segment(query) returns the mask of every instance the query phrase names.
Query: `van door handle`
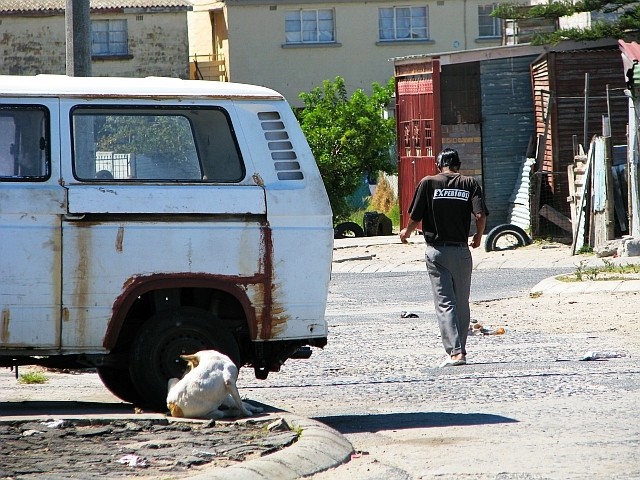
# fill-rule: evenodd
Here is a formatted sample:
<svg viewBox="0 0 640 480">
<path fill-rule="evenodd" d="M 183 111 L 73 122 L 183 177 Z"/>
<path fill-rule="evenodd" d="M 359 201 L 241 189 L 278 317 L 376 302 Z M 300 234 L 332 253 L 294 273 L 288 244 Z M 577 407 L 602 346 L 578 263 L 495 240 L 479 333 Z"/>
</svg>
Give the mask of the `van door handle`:
<svg viewBox="0 0 640 480">
<path fill-rule="evenodd" d="M 85 214 L 65 214 L 64 216 L 64 220 L 71 221 L 77 221 L 82 220 L 85 218 Z"/>
</svg>

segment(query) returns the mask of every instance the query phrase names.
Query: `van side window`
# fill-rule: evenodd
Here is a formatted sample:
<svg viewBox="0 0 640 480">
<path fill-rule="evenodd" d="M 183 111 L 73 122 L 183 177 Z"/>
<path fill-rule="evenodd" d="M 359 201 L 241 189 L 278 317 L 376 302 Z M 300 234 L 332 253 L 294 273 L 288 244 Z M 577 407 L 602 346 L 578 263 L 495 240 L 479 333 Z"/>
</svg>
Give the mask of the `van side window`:
<svg viewBox="0 0 640 480">
<path fill-rule="evenodd" d="M 160 109 L 138 108 L 96 108 L 78 107 L 72 111 L 74 172 L 76 178 L 88 181 L 147 181 L 236 182 L 244 178 L 245 171 L 227 114 L 220 108 L 166 108 Z"/>
<path fill-rule="evenodd" d="M 0 109 L 0 180 L 5 181 L 26 180 L 30 181 L 37 180 L 42 181 L 47 179 L 50 175 L 49 138 L 49 112 L 44 106 L 24 106 L 2 105 Z"/>
</svg>

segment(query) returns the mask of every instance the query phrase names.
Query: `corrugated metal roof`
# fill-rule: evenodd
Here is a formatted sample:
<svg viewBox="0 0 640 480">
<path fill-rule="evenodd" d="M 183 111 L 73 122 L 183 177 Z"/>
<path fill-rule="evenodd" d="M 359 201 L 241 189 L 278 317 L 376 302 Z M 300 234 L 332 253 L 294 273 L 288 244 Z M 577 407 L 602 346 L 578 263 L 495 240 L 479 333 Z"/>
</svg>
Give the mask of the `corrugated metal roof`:
<svg viewBox="0 0 640 480">
<path fill-rule="evenodd" d="M 619 40 L 619 45 L 620 49 L 625 56 L 632 61 L 636 60 L 640 61 L 640 45 L 635 42 L 624 42 L 623 40 Z"/>
<path fill-rule="evenodd" d="M 107 10 L 131 8 L 147 8 L 154 9 L 159 8 L 190 9 L 193 5 L 191 1 L 187 0 L 91 0 L 90 5 L 92 10 Z M 15 13 L 56 12 L 61 12 L 65 10 L 66 0 L 0 0 L 0 13 Z"/>
<path fill-rule="evenodd" d="M 637 96 L 640 85 L 640 45 L 635 42 L 624 42 L 623 40 L 619 40 L 619 46 L 622 56 L 624 72 L 627 78 L 627 87 L 633 91 L 634 96 Z"/>
</svg>

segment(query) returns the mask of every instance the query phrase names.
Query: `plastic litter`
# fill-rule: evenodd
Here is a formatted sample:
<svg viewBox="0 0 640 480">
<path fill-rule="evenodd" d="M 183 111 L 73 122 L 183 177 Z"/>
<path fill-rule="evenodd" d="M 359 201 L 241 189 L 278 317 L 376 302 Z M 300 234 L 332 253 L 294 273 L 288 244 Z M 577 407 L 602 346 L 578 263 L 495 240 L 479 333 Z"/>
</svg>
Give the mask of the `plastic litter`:
<svg viewBox="0 0 640 480">
<path fill-rule="evenodd" d="M 193 449 L 192 451 L 192 455 L 202 458 L 207 458 L 214 457 L 218 455 L 218 453 L 214 451 L 207 451 L 203 450 Z"/>
<path fill-rule="evenodd" d="M 416 313 L 404 311 L 402 311 L 400 315 L 401 318 L 419 318 L 419 317 Z"/>
<path fill-rule="evenodd" d="M 472 323 L 469 328 L 469 333 L 472 335 L 502 335 L 506 333 L 505 328 L 501 327 L 493 328 L 485 327 L 481 324 L 476 321 L 472 321 Z"/>
<path fill-rule="evenodd" d="M 124 464 L 131 467 L 144 468 L 149 466 L 148 460 L 143 457 L 133 454 L 127 454 L 116 461 L 119 463 Z"/>
<path fill-rule="evenodd" d="M 621 358 L 626 356 L 626 353 L 614 352 L 601 352 L 591 351 L 584 354 L 580 361 L 587 361 L 602 360 L 614 358 Z"/>
<path fill-rule="evenodd" d="M 502 327 L 497 327 L 499 328 L 492 329 L 488 329 L 484 328 L 480 330 L 483 335 L 501 335 L 506 333 L 506 330 Z"/>
<path fill-rule="evenodd" d="M 66 424 L 65 420 L 61 419 L 57 419 L 59 420 L 54 420 L 41 422 L 41 426 L 42 425 L 48 428 L 63 428 L 67 425 Z"/>
</svg>

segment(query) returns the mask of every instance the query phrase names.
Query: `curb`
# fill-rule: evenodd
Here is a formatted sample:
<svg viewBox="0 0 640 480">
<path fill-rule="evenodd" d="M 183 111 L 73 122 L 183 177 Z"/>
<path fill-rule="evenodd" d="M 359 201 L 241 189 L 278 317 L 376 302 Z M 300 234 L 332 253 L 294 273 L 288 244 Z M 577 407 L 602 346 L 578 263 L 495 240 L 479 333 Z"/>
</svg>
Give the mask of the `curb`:
<svg viewBox="0 0 640 480">
<path fill-rule="evenodd" d="M 560 281 L 555 277 L 550 277 L 541 281 L 530 290 L 530 294 L 561 295 L 600 293 L 606 292 L 611 293 L 640 292 L 640 280 L 635 279 L 623 280 L 603 280 L 572 282 L 564 282 Z"/>
<path fill-rule="evenodd" d="M 294 480 L 321 472 L 345 463 L 354 451 L 353 447 L 345 437 L 335 430 L 317 421 L 289 414 L 277 415 L 281 417 L 295 430 L 301 430 L 299 439 L 294 444 L 279 451 L 261 458 L 247 461 L 224 468 L 219 467 L 210 469 L 188 478 L 194 480 Z"/>
<path fill-rule="evenodd" d="M 285 412 L 278 412 L 266 415 L 284 419 L 293 431 L 301 431 L 298 440 L 291 445 L 266 456 L 225 467 L 204 467 L 191 475 L 183 475 L 182 478 L 193 480 L 297 480 L 338 466 L 348 461 L 354 451 L 350 442 L 339 432 L 317 421 Z M 159 414 L 118 414 L 97 416 L 88 414 L 68 415 L 42 414 L 44 415 L 25 415 L 0 418 L 0 425 L 21 421 L 34 421 L 50 418 L 62 419 L 90 425 L 98 418 L 110 421 L 126 419 L 135 420 L 166 420 L 170 422 L 200 422 L 202 421 L 184 418 L 176 419 Z M 251 416 L 239 420 L 251 420 Z"/>
</svg>

